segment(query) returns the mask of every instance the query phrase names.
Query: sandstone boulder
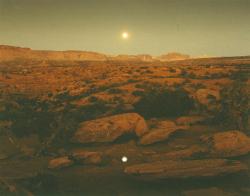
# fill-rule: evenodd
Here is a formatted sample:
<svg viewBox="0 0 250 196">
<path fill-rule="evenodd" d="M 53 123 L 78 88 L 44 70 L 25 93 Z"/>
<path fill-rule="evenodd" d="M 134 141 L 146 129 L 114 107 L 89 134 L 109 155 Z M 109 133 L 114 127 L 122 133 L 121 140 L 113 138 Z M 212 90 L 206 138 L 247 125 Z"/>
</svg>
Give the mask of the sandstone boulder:
<svg viewBox="0 0 250 196">
<path fill-rule="evenodd" d="M 70 159 L 69 158 L 68 156 L 64 156 L 62 157 L 56 158 L 49 161 L 49 163 L 48 168 L 51 169 L 59 169 L 67 167 L 72 165 L 73 163 L 74 162 Z"/>
<path fill-rule="evenodd" d="M 202 104 L 207 105 L 210 103 L 211 99 L 219 100 L 220 98 L 220 94 L 219 90 L 211 89 L 200 89 L 196 91 L 196 97 L 198 101 Z"/>
<path fill-rule="evenodd" d="M 203 136 L 202 136 L 201 140 L 205 142 L 211 147 L 210 154 L 211 156 L 218 157 L 231 157 L 244 155 L 250 152 L 250 137 L 239 131 L 235 130 L 231 131 L 229 131 L 218 133 L 217 133 L 209 137 Z"/>
<path fill-rule="evenodd" d="M 155 143 L 166 140 L 170 135 L 172 133 L 177 130 L 158 129 L 151 129 L 151 131 L 140 139 L 140 144 L 145 145 L 147 145 Z"/>
<path fill-rule="evenodd" d="M 208 177 L 212 177 L 235 173 L 244 172 L 248 170 L 247 166 L 242 163 L 238 161 L 235 161 L 223 159 L 204 159 L 202 160 L 186 160 L 172 161 L 174 160 L 166 161 L 160 161 L 156 162 L 139 164 L 126 167 L 124 171 L 125 173 L 130 175 L 139 177 L 146 180 L 167 179 L 180 179 L 195 178 Z"/>
<path fill-rule="evenodd" d="M 138 136 L 141 136 L 148 132 L 148 128 L 144 118 L 139 115 L 135 113 L 128 113 L 124 114 L 121 114 L 89 121 L 84 121 L 86 122 L 81 123 L 78 129 L 75 133 L 72 139 L 72 142 L 81 143 L 89 143 L 108 142 L 112 142 L 121 136 L 127 134 L 134 133 Z"/>
<path fill-rule="evenodd" d="M 198 102 L 199 103 L 205 106 L 208 111 L 216 111 L 220 108 L 220 104 L 217 102 L 219 102 L 221 98 L 220 91 L 219 89 L 201 89 L 197 90 L 194 96 L 195 98 Z"/>
<path fill-rule="evenodd" d="M 187 126 L 176 126 L 176 125 L 173 121 L 167 120 L 166 121 L 162 121 L 159 123 L 158 123 L 156 128 L 151 129 L 148 133 L 141 137 L 140 142 L 140 144 L 145 145 L 147 145 L 162 141 L 168 139 L 171 134 L 179 130 L 184 130 L 188 128 Z"/>
</svg>

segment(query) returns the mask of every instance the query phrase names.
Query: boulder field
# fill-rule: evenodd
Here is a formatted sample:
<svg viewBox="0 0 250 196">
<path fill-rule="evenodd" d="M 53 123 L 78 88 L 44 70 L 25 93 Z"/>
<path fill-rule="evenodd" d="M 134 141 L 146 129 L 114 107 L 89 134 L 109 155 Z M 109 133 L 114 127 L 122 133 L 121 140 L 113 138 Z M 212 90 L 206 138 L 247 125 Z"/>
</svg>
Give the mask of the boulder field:
<svg viewBox="0 0 250 196">
<path fill-rule="evenodd" d="M 215 133 L 203 134 L 199 137 L 197 143 L 192 145 L 185 145 L 179 149 L 168 149 L 160 151 L 155 150 L 155 145 L 167 145 L 171 140 L 171 135 L 177 132 L 184 133 L 188 133 L 194 125 L 203 122 L 205 117 L 181 117 L 175 120 L 166 119 L 158 120 L 153 125 L 147 122 L 143 117 L 136 113 L 126 113 L 82 122 L 73 135 L 71 140 L 74 144 L 83 145 L 89 144 L 96 145 L 105 145 L 104 150 L 92 151 L 84 150 L 84 147 L 79 147 L 63 156 L 50 159 L 48 169 L 61 169 L 67 167 L 71 167 L 74 165 L 91 165 L 97 167 L 104 167 L 110 164 L 116 167 L 117 162 L 115 157 L 119 154 L 119 144 L 114 143 L 119 138 L 127 134 L 132 134 L 129 140 L 133 140 L 136 142 L 121 144 L 125 147 L 124 152 L 135 157 L 132 162 L 126 157 L 128 164 L 124 169 L 124 174 L 141 179 L 153 180 L 158 179 L 180 179 L 199 178 L 214 177 L 239 173 L 244 173 L 248 171 L 247 165 L 238 160 L 229 160 L 224 158 L 236 158 L 246 155 L 250 152 L 250 138 L 245 134 L 237 130 L 217 131 Z"/>
</svg>

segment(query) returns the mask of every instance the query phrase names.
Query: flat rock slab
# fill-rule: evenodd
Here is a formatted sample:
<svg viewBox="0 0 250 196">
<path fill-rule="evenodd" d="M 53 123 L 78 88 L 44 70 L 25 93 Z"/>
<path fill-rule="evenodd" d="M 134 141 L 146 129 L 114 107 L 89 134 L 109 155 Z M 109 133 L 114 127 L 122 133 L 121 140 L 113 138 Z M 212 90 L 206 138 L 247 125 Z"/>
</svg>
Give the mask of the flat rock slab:
<svg viewBox="0 0 250 196">
<path fill-rule="evenodd" d="M 148 163 L 139 164 L 126 167 L 124 171 L 125 173 L 130 175 L 139 177 L 143 179 L 155 180 L 156 179 L 180 179 L 208 177 L 214 177 L 223 175 L 236 173 L 243 172 L 248 170 L 247 166 L 242 163 L 238 161 L 235 161 L 223 159 L 205 159 L 201 160 L 193 160 L 171 161 L 163 161 Z"/>
<path fill-rule="evenodd" d="M 86 164 L 90 164 L 97 165 L 102 163 L 102 154 L 98 152 L 92 152 L 83 150 L 80 150 L 72 152 L 71 157 L 74 160 L 79 163 Z"/>
<path fill-rule="evenodd" d="M 43 169 L 47 167 L 48 159 L 44 157 L 43 158 L 39 158 L 30 160 L 21 160 L 17 159 L 9 160 L 4 160 L 0 161 L 0 178 L 6 180 L 14 181 L 15 180 L 21 180 L 35 177 L 39 172 L 45 170 Z"/>
<path fill-rule="evenodd" d="M 124 114 L 116 115 L 113 116 L 102 118 L 81 123 L 78 129 L 75 133 L 72 139 L 72 142 L 85 144 L 86 143 L 112 142 L 121 136 L 126 134 L 133 133 L 139 137 L 143 135 L 148 132 L 148 128 L 144 118 L 139 115 L 135 113 L 128 113 Z"/>
<path fill-rule="evenodd" d="M 48 168 L 51 169 L 59 169 L 71 166 L 72 164 L 73 166 L 73 161 L 68 158 L 70 157 L 65 156 L 64 157 L 60 157 L 50 160 L 49 163 Z"/>
<path fill-rule="evenodd" d="M 141 137 L 140 142 L 141 145 L 147 145 L 152 144 L 166 140 L 170 137 L 170 135 L 177 131 L 182 130 L 188 129 L 190 127 L 188 126 L 177 126 L 174 121 L 166 120 L 164 121 L 160 121 L 162 122 L 158 123 L 157 127 L 152 129 L 148 133 Z"/>
</svg>

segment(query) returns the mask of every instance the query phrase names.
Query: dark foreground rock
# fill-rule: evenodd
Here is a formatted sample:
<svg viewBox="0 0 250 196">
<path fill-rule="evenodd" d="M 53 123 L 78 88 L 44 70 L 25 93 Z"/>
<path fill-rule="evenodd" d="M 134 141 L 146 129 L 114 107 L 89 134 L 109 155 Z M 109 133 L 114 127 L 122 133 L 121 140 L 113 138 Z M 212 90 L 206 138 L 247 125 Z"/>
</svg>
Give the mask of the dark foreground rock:
<svg viewBox="0 0 250 196">
<path fill-rule="evenodd" d="M 20 151 L 17 147 L 12 139 L 12 138 L 5 136 L 0 136 L 0 160 L 3 160 L 8 158 L 19 153 L 20 153 Z"/>
<path fill-rule="evenodd" d="M 232 157 L 244 155 L 250 152 L 250 137 L 239 131 L 233 130 L 234 131 L 229 131 L 213 134 L 215 135 L 209 136 L 202 136 L 201 140 L 207 143 L 210 147 L 210 155 L 214 157 Z"/>
<path fill-rule="evenodd" d="M 78 129 L 75 133 L 72 139 L 72 142 L 85 144 L 86 143 L 110 142 L 112 142 L 121 136 L 127 134 L 135 133 L 137 136 L 141 136 L 148 132 L 148 128 L 146 123 L 144 119 L 139 115 L 135 113 L 128 113 L 124 114 L 116 115 L 113 116 L 102 118 L 95 120 L 88 121 L 81 123 Z"/>
<path fill-rule="evenodd" d="M 216 187 L 210 187 L 212 188 L 201 189 L 185 191 L 181 194 L 183 195 L 186 196 L 234 196 L 238 195 L 238 194 L 227 192 L 223 190 Z"/>
<path fill-rule="evenodd" d="M 14 182 L 5 180 L 0 178 L 0 195 L 6 196 L 9 195 L 18 195 L 29 196 L 33 196 L 33 194 L 31 192 L 24 188 L 15 184 Z"/>
<path fill-rule="evenodd" d="M 223 159 L 205 159 L 201 160 L 192 160 L 170 161 L 163 161 L 148 163 L 139 164 L 126 167 L 124 171 L 125 173 L 130 175 L 139 177 L 143 179 L 147 179 L 151 180 L 158 179 L 182 179 L 193 178 L 210 177 L 214 177 L 223 175 L 236 173 L 243 172 L 248 170 L 247 166 L 242 163 L 238 161 L 227 160 Z"/>
</svg>

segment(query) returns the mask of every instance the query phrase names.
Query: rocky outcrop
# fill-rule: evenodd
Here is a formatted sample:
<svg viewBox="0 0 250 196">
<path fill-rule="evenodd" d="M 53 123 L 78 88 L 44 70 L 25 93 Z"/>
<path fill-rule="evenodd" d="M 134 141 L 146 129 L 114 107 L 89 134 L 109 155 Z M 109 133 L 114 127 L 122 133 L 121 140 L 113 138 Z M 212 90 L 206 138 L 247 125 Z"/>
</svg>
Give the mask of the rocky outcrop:
<svg viewBox="0 0 250 196">
<path fill-rule="evenodd" d="M 114 141 L 118 138 L 126 134 L 134 134 L 140 137 L 141 136 L 148 132 L 148 128 L 146 123 L 144 119 L 139 115 L 135 113 L 125 113 L 127 114 L 113 115 L 115 116 L 106 117 L 81 123 L 78 129 L 75 133 L 72 139 L 72 142 L 85 144 L 86 143 L 110 142 Z"/>
<path fill-rule="evenodd" d="M 242 163 L 238 161 L 227 160 L 223 159 L 206 159 L 202 160 L 192 160 L 170 161 L 163 161 L 148 163 L 139 164 L 126 167 L 124 171 L 125 173 L 130 175 L 139 177 L 143 179 L 155 180 L 156 179 L 182 179 L 193 178 L 210 177 L 214 177 L 228 174 L 232 174 L 247 171 L 247 166 Z"/>
<path fill-rule="evenodd" d="M 157 126 L 156 128 L 151 129 L 149 133 L 145 134 L 140 140 L 140 144 L 145 145 L 152 144 L 158 142 L 163 141 L 169 138 L 169 136 L 175 132 L 180 130 L 184 130 L 188 128 L 187 126 L 177 126 L 174 122 L 169 120 L 164 120 L 166 121 L 161 121 Z"/>
<path fill-rule="evenodd" d="M 207 143 L 210 147 L 210 156 L 219 157 L 231 157 L 244 155 L 250 152 L 250 138 L 242 132 L 235 130 L 232 131 L 228 131 L 214 134 L 215 135 L 209 136 L 202 136 L 201 139 L 202 141 Z"/>
</svg>

